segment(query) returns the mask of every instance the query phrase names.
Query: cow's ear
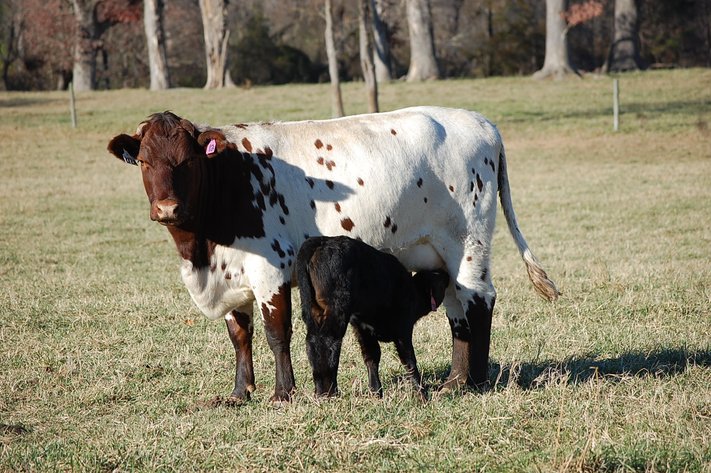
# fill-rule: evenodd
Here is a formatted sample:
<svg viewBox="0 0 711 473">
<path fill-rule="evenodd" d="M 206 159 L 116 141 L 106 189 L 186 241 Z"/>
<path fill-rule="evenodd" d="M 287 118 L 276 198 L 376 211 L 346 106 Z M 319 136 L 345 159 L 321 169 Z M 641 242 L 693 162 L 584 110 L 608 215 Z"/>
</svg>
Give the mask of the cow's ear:
<svg viewBox="0 0 711 473">
<path fill-rule="evenodd" d="M 225 136 L 220 130 L 208 130 L 203 132 L 198 136 L 197 140 L 199 144 L 205 151 L 206 156 L 210 158 L 214 157 L 223 152 L 227 147 L 227 141 Z"/>
<path fill-rule="evenodd" d="M 137 157 L 139 152 L 140 144 L 140 140 L 137 135 L 131 136 L 124 134 L 120 134 L 112 139 L 109 143 L 107 148 L 111 154 L 129 164 L 138 165 Z"/>
</svg>

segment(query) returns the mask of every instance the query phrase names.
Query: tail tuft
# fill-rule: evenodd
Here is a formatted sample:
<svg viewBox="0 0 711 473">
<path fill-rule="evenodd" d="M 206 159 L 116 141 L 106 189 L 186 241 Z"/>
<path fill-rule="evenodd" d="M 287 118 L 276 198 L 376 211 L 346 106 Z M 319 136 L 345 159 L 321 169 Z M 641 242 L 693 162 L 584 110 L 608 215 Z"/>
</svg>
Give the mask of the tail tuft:
<svg viewBox="0 0 711 473">
<path fill-rule="evenodd" d="M 524 252 L 523 259 L 525 263 L 529 278 L 538 294 L 548 301 L 555 301 L 561 293 L 560 293 L 555 284 L 548 276 L 548 275 L 529 250 Z"/>
</svg>

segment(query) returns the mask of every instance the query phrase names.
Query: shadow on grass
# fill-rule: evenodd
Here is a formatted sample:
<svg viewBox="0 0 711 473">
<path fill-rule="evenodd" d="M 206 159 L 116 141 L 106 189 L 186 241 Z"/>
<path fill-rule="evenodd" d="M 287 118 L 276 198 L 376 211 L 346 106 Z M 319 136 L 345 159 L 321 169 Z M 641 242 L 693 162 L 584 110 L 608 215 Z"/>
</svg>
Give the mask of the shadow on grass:
<svg viewBox="0 0 711 473">
<path fill-rule="evenodd" d="M 692 351 L 682 348 L 666 348 L 647 352 L 638 351 L 625 353 L 617 357 L 605 358 L 601 355 L 589 354 L 569 358 L 561 361 L 547 360 L 536 362 L 516 362 L 504 366 L 494 361 L 490 362 L 489 373 L 489 382 L 492 389 L 499 389 L 514 384 L 525 390 L 540 389 L 552 382 L 573 385 L 581 384 L 593 379 L 603 379 L 610 382 L 617 382 L 624 379 L 653 377 L 660 378 L 679 375 L 684 372 L 691 366 L 711 367 L 711 350 Z M 425 378 L 435 379 L 435 385 L 444 383 L 449 371 L 449 366 L 443 366 L 432 371 L 425 370 Z"/>
</svg>

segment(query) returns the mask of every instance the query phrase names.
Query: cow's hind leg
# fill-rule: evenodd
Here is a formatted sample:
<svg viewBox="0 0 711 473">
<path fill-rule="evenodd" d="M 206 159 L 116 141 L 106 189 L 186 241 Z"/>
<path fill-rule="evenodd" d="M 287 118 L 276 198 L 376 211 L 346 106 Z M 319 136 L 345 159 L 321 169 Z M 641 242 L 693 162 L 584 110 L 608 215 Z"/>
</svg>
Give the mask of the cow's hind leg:
<svg viewBox="0 0 711 473">
<path fill-rule="evenodd" d="M 230 396 L 231 400 L 239 402 L 245 401 L 250 399 L 250 393 L 255 390 L 252 353 L 253 324 L 252 320 L 253 312 L 252 302 L 231 312 L 225 316 L 225 319 L 229 336 L 234 348 L 236 365 L 234 390 Z"/>
<path fill-rule="evenodd" d="M 489 254 L 478 245 L 470 248 L 464 247 L 464 257 L 459 261 L 446 262 L 453 280 L 447 290 L 444 301 L 451 330 L 453 343 L 452 348 L 452 369 L 443 387 L 447 388 L 465 384 L 484 389 L 488 382 L 488 364 L 492 317 L 496 294 L 490 279 L 488 257 L 479 256 Z"/>
</svg>

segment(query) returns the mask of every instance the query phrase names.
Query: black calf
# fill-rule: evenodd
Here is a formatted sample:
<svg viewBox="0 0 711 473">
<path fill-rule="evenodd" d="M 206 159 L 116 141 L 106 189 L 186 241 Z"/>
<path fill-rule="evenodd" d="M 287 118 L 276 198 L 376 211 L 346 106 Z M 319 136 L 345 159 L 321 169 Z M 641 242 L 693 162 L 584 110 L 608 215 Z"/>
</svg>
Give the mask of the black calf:
<svg viewBox="0 0 711 473">
<path fill-rule="evenodd" d="M 441 305 L 450 278 L 444 271 L 422 271 L 412 276 L 394 256 L 380 252 L 366 244 L 347 237 L 314 237 L 305 241 L 297 256 L 296 270 L 302 305 L 302 317 L 307 327 L 307 354 L 312 367 L 316 395 L 335 395 L 337 391 L 337 373 L 342 341 L 349 321 L 354 328 L 368 372 L 370 390 L 382 397 L 382 389 L 378 369 L 381 353 L 378 341 L 394 342 L 400 359 L 407 369 L 407 374 L 424 400 L 426 395 L 417 366 L 412 341 L 412 331 L 417 320 Z"/>
</svg>

